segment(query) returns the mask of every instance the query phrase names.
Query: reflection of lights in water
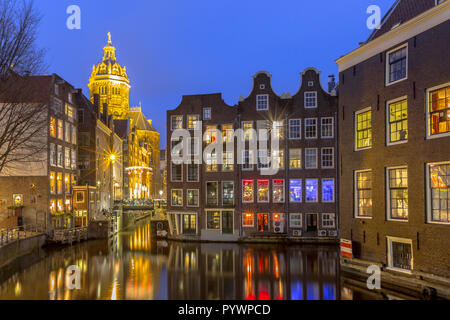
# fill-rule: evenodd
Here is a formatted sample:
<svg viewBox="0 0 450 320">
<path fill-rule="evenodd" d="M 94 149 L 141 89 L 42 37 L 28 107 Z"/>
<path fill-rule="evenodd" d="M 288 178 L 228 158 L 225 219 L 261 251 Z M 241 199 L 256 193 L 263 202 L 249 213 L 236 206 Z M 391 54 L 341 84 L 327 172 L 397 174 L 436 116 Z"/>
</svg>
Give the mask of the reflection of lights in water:
<svg viewBox="0 0 450 320">
<path fill-rule="evenodd" d="M 117 279 L 115 279 L 113 283 L 112 291 L 111 296 L 111 300 L 117 300 L 117 290 L 119 285 L 118 284 Z"/>
<path fill-rule="evenodd" d="M 15 286 L 14 292 L 16 297 L 21 296 L 22 292 L 22 287 L 20 282 L 18 281 Z"/>
</svg>

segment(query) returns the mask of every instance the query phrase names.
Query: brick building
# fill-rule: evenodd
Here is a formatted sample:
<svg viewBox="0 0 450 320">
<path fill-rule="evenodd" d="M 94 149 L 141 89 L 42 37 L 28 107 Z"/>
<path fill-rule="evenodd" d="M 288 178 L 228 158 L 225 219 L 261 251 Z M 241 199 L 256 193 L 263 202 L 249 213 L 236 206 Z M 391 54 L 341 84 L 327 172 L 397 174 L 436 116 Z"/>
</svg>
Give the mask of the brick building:
<svg viewBox="0 0 450 320">
<path fill-rule="evenodd" d="M 449 58 L 450 2 L 430 0 L 400 0 L 395 3 L 382 22 L 381 28 L 373 33 L 368 40 L 357 49 L 337 60 L 339 67 L 339 94 L 340 196 L 341 238 L 353 241 L 353 259 L 343 259 L 344 266 L 357 260 L 381 266 L 386 280 L 393 274 L 411 278 L 419 276 L 427 280 L 431 274 L 436 279 L 450 277 L 450 231 L 450 67 Z"/>
<path fill-rule="evenodd" d="M 301 86 L 295 95 L 284 94 L 281 98 L 271 88 L 271 76 L 266 72 L 258 72 L 254 77 L 253 89 L 247 98 L 241 98 L 238 105 L 233 107 L 226 105 L 220 94 L 185 96 L 177 109 L 168 111 L 168 183 L 168 211 L 172 237 L 212 241 L 235 241 L 241 238 L 257 237 L 300 238 L 336 238 L 338 234 L 336 176 L 337 152 L 336 135 L 337 96 L 322 89 L 320 82 L 320 74 L 315 68 L 308 68 L 301 75 Z M 205 153 L 205 164 L 175 164 L 171 158 L 177 142 L 170 139 L 176 129 L 187 129 L 190 137 L 187 145 L 192 146 L 190 155 Z M 261 133 L 264 128 L 268 133 L 267 150 L 251 147 Z M 216 150 L 206 149 L 220 137 L 224 145 L 222 157 Z M 272 132 L 280 138 L 278 149 L 270 150 Z M 200 138 L 193 134 L 200 120 L 202 127 Z M 274 174 L 264 171 L 270 166 L 275 169 Z M 227 149 L 227 143 L 235 141 L 233 148 Z M 201 150 L 196 147 L 200 145 L 204 146 Z"/>
</svg>

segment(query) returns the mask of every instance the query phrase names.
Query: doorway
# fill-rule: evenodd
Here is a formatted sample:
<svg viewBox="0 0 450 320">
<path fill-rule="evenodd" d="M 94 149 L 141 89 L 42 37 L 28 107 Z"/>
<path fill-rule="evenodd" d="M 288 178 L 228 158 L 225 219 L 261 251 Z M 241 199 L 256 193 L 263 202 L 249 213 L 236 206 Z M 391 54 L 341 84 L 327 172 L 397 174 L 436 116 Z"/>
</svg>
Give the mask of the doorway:
<svg viewBox="0 0 450 320">
<path fill-rule="evenodd" d="M 307 214 L 306 216 L 307 232 L 316 232 L 317 230 L 317 220 L 318 214 L 314 213 L 312 214 Z"/>
<path fill-rule="evenodd" d="M 269 230 L 269 214 L 258 214 L 258 232 L 268 232 Z"/>
<path fill-rule="evenodd" d="M 233 218 L 234 212 L 232 211 L 223 211 L 222 214 L 222 233 L 227 234 L 233 234 Z"/>
<path fill-rule="evenodd" d="M 183 234 L 196 234 L 196 215 L 190 215 L 187 214 L 183 215 Z"/>
</svg>

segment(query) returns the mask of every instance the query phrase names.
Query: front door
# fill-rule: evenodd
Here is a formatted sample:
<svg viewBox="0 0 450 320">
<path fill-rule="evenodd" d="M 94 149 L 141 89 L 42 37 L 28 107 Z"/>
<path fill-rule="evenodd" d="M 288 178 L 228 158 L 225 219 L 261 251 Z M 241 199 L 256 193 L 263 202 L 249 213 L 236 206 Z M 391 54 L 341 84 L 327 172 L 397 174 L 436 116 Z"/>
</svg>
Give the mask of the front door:
<svg viewBox="0 0 450 320">
<path fill-rule="evenodd" d="M 317 214 L 307 214 L 306 218 L 307 226 L 307 232 L 316 232 L 317 230 Z"/>
<path fill-rule="evenodd" d="M 269 214 L 258 214 L 258 231 L 261 232 L 268 232 L 269 230 Z"/>
<path fill-rule="evenodd" d="M 183 215 L 183 234 L 196 234 L 196 215 Z"/>
<path fill-rule="evenodd" d="M 222 233 L 227 234 L 233 234 L 233 211 L 223 211 L 222 214 Z"/>
</svg>

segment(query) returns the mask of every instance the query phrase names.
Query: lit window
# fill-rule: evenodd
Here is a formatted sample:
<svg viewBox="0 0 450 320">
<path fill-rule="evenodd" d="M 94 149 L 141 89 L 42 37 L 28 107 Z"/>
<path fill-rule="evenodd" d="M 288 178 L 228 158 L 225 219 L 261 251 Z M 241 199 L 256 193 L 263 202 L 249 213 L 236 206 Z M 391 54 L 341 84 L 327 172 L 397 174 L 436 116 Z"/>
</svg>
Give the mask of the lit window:
<svg viewBox="0 0 450 320">
<path fill-rule="evenodd" d="M 355 197 L 356 217 L 372 217 L 372 171 L 356 171 L 355 174 L 355 182 L 356 192 Z"/>
<path fill-rule="evenodd" d="M 305 180 L 306 198 L 306 202 L 318 202 L 318 180 L 316 179 L 307 179 Z"/>
<path fill-rule="evenodd" d="M 285 201 L 285 193 L 284 180 L 273 180 L 273 184 L 272 188 L 273 194 L 273 202 L 276 203 L 284 203 Z"/>
<path fill-rule="evenodd" d="M 199 178 L 199 165 L 197 164 L 188 164 L 187 167 L 188 176 L 187 177 L 188 182 L 198 182 Z"/>
<path fill-rule="evenodd" d="M 280 150 L 276 151 L 272 151 L 272 155 L 273 167 L 276 169 L 283 169 L 284 167 L 284 150 Z"/>
<path fill-rule="evenodd" d="M 242 125 L 244 133 L 243 139 L 246 140 L 252 140 L 254 139 L 253 132 L 254 132 L 253 127 L 253 122 L 249 121 L 251 122 L 243 122 Z"/>
<path fill-rule="evenodd" d="M 263 203 L 268 203 L 269 201 L 269 181 L 267 180 L 258 180 L 257 185 L 258 183 L 258 197 L 257 201 Z"/>
<path fill-rule="evenodd" d="M 55 172 L 50 172 L 50 192 L 51 194 L 55 194 L 56 192 L 56 179 Z"/>
<path fill-rule="evenodd" d="M 73 119 L 73 108 L 67 104 L 65 106 L 65 114 L 71 119 Z"/>
<path fill-rule="evenodd" d="M 176 164 L 172 163 L 171 166 L 171 181 L 174 182 L 182 182 L 182 164 Z"/>
<path fill-rule="evenodd" d="M 172 116 L 171 119 L 171 130 L 183 129 L 183 116 Z"/>
<path fill-rule="evenodd" d="M 289 216 L 289 224 L 290 228 L 302 228 L 302 214 L 298 213 L 291 213 Z"/>
<path fill-rule="evenodd" d="M 62 190 L 63 186 L 63 177 L 62 173 L 57 173 L 57 192 L 58 194 L 62 194 L 63 192 L 63 188 Z"/>
<path fill-rule="evenodd" d="M 408 120 L 407 99 L 395 102 L 388 104 L 389 120 L 388 139 L 389 143 L 393 143 L 397 142 L 406 141 L 408 140 Z"/>
<path fill-rule="evenodd" d="M 290 180 L 290 202 L 302 202 L 302 180 Z"/>
<path fill-rule="evenodd" d="M 330 117 L 326 118 L 321 118 L 321 137 L 324 138 L 334 138 L 334 118 Z"/>
<path fill-rule="evenodd" d="M 289 168 L 292 169 L 301 169 L 301 149 L 289 149 Z"/>
<path fill-rule="evenodd" d="M 305 168 L 308 169 L 316 169 L 318 166 L 318 152 L 317 148 L 306 148 L 305 151 Z"/>
<path fill-rule="evenodd" d="M 71 157 L 70 150 L 71 152 L 70 148 L 65 148 L 65 167 L 66 169 L 70 169 L 71 167 Z"/>
<path fill-rule="evenodd" d="M 270 160 L 269 162 L 268 151 L 266 150 L 258 150 L 258 169 L 267 168 L 268 168 L 269 164 Z"/>
<path fill-rule="evenodd" d="M 56 149 L 56 148 L 55 144 L 51 143 L 50 146 L 50 152 L 49 156 L 50 160 L 50 165 L 53 166 L 57 166 Z"/>
<path fill-rule="evenodd" d="M 67 194 L 71 192 L 71 187 L 70 174 L 65 174 L 64 182 L 65 188 L 65 193 Z"/>
<path fill-rule="evenodd" d="M 71 124 L 69 122 L 65 122 L 65 141 L 67 142 L 71 142 Z"/>
<path fill-rule="evenodd" d="M 413 259 L 412 254 L 412 241 L 408 239 L 393 238 L 389 237 L 387 238 L 388 260 L 388 267 L 396 269 L 404 270 L 408 271 L 412 270 L 413 266 L 412 263 Z"/>
<path fill-rule="evenodd" d="M 218 183 L 216 182 L 207 182 L 206 185 L 206 193 L 207 191 L 206 204 L 209 206 L 217 206 L 218 204 Z"/>
<path fill-rule="evenodd" d="M 322 202 L 333 202 L 335 201 L 334 197 L 335 193 L 334 190 L 335 186 L 334 183 L 334 179 L 323 179 L 322 182 Z"/>
<path fill-rule="evenodd" d="M 332 148 L 322 148 L 321 152 L 321 164 L 322 168 L 327 169 L 334 168 L 334 148 L 330 147 Z"/>
<path fill-rule="evenodd" d="M 63 167 L 63 147 L 59 145 L 57 147 L 57 166 L 59 167 Z"/>
<path fill-rule="evenodd" d="M 252 213 L 244 213 L 243 215 L 243 219 L 242 223 L 243 227 L 253 227 L 254 225 L 254 214 Z"/>
<path fill-rule="evenodd" d="M 442 164 L 428 164 L 428 181 L 427 185 L 429 202 L 428 207 L 428 222 L 450 223 L 450 163 L 444 163 Z"/>
<path fill-rule="evenodd" d="M 77 143 L 77 130 L 76 126 L 72 125 L 72 144 L 76 145 Z"/>
<path fill-rule="evenodd" d="M 234 132 L 233 127 L 232 125 L 222 125 L 222 133 L 223 141 L 224 143 L 228 143 L 233 142 L 233 136 Z"/>
<path fill-rule="evenodd" d="M 301 139 L 301 128 L 302 120 L 300 119 L 292 119 L 290 120 L 289 121 L 289 139 Z"/>
<path fill-rule="evenodd" d="M 333 213 L 325 213 L 321 215 L 322 217 L 322 227 L 325 228 L 335 228 L 335 214 Z"/>
<path fill-rule="evenodd" d="M 305 108 L 317 108 L 317 92 L 305 92 L 305 100 L 304 102 Z"/>
<path fill-rule="evenodd" d="M 77 192 L 76 193 L 75 198 L 75 202 L 78 203 L 84 203 L 85 199 L 84 201 L 84 192 L 79 191 Z"/>
<path fill-rule="evenodd" d="M 223 182 L 222 189 L 222 204 L 225 205 L 234 205 L 234 182 L 230 181 L 231 182 Z"/>
<path fill-rule="evenodd" d="M 356 150 L 360 149 L 369 148 L 372 146 L 372 114 L 371 110 L 363 111 L 356 113 Z"/>
<path fill-rule="evenodd" d="M 217 154 L 213 153 L 208 153 L 206 156 L 206 172 L 217 172 L 218 170 L 218 163 Z"/>
<path fill-rule="evenodd" d="M 257 111 L 261 111 L 268 110 L 269 108 L 269 95 L 257 95 L 256 100 L 257 98 Z"/>
<path fill-rule="evenodd" d="M 224 152 L 223 154 L 223 158 L 222 171 L 233 171 L 234 169 L 234 157 L 233 159 L 234 153 L 232 152 Z"/>
<path fill-rule="evenodd" d="M 243 180 L 243 185 L 242 202 L 245 203 L 253 203 L 254 201 L 254 189 L 253 191 L 254 185 L 253 180 Z"/>
<path fill-rule="evenodd" d="M 253 156 L 253 151 L 251 150 L 246 150 L 242 152 L 242 169 L 245 170 L 252 170 L 253 168 L 253 161 L 254 163 Z"/>
<path fill-rule="evenodd" d="M 305 119 L 305 139 L 316 139 L 317 137 L 317 119 L 315 118 L 307 118 L 309 119 Z"/>
<path fill-rule="evenodd" d="M 428 136 L 438 136 L 442 134 L 446 135 L 450 134 L 450 87 L 447 83 L 446 86 L 436 90 L 428 91 L 428 116 L 429 122 L 428 127 Z"/>
<path fill-rule="evenodd" d="M 183 206 L 183 190 L 181 189 L 173 189 L 171 192 L 171 205 L 174 206 Z"/>
<path fill-rule="evenodd" d="M 388 210 L 390 219 L 407 220 L 408 218 L 408 175 L 407 168 L 402 168 L 388 169 L 388 192 L 389 206 Z"/>
<path fill-rule="evenodd" d="M 275 132 L 273 134 L 280 139 L 284 139 L 285 135 L 285 131 L 284 122 L 282 121 L 274 121 L 272 126 L 272 130 Z"/>
<path fill-rule="evenodd" d="M 188 189 L 187 192 L 187 206 L 193 207 L 197 207 L 199 204 L 199 190 L 197 189 Z"/>
<path fill-rule="evenodd" d="M 188 130 L 191 130 L 198 129 L 199 123 L 199 116 L 197 115 L 189 115 L 187 116 L 188 124 Z"/>
<path fill-rule="evenodd" d="M 388 84 L 408 78 L 407 77 L 407 49 L 408 51 L 407 45 L 403 47 L 395 50 L 388 53 L 387 64 L 387 82 Z"/>
<path fill-rule="evenodd" d="M 219 211 L 208 211 L 206 212 L 207 218 L 207 229 L 212 230 L 218 230 L 220 229 L 220 225 L 221 215 Z"/>
<path fill-rule="evenodd" d="M 63 140 L 64 140 L 64 127 L 63 122 L 62 120 L 58 120 L 58 139 Z"/>
<path fill-rule="evenodd" d="M 52 117 L 50 119 L 50 128 L 49 126 L 50 136 L 52 137 L 56 137 L 56 130 L 57 132 L 56 125 L 56 119 Z"/>
<path fill-rule="evenodd" d="M 204 136 L 204 140 L 206 144 L 216 143 L 215 142 L 217 141 L 217 135 L 218 133 L 217 126 L 208 126 L 207 125 L 205 134 Z"/>
<path fill-rule="evenodd" d="M 211 108 L 203 108 L 203 119 L 206 120 L 211 120 Z"/>
</svg>

